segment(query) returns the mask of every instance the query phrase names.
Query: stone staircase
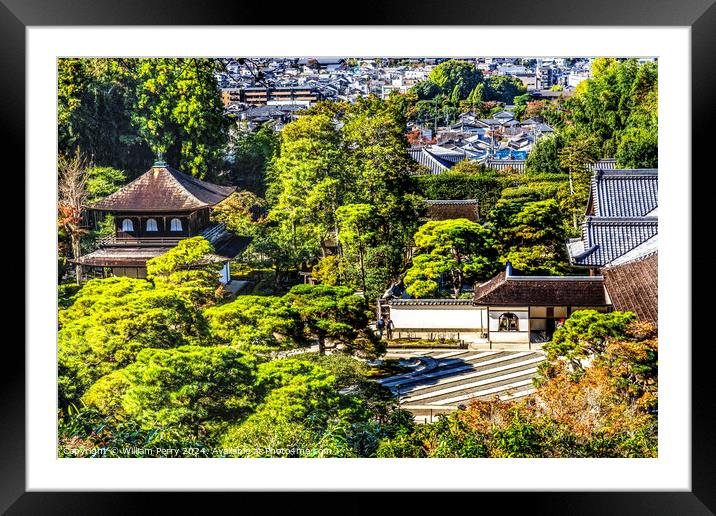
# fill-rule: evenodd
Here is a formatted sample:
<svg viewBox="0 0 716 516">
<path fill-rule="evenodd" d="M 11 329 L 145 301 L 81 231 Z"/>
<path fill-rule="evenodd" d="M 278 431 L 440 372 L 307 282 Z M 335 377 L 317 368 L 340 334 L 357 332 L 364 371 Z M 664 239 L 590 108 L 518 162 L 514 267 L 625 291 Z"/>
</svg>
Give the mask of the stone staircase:
<svg viewBox="0 0 716 516">
<path fill-rule="evenodd" d="M 506 401 L 523 397 L 534 392 L 532 380 L 537 375 L 537 367 L 544 359 L 543 353 L 536 351 L 487 351 L 432 349 L 389 349 L 386 358 L 397 358 L 418 359 L 422 366 L 411 372 L 383 379 L 379 382 L 389 388 L 400 400 L 401 407 L 412 412 L 417 422 L 429 422 L 439 415 L 456 410 L 462 405 L 466 406 L 471 399 L 497 399 Z"/>
</svg>

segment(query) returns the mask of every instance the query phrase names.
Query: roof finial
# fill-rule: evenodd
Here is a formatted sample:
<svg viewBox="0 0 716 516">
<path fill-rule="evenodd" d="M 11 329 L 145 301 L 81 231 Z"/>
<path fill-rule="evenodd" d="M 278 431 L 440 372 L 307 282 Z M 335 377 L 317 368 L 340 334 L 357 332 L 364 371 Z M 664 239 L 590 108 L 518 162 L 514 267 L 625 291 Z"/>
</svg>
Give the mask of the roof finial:
<svg viewBox="0 0 716 516">
<path fill-rule="evenodd" d="M 153 168 L 164 168 L 168 167 L 168 163 L 164 161 L 163 157 L 163 153 L 164 152 L 160 151 L 157 153 L 157 157 L 152 167 Z"/>
</svg>

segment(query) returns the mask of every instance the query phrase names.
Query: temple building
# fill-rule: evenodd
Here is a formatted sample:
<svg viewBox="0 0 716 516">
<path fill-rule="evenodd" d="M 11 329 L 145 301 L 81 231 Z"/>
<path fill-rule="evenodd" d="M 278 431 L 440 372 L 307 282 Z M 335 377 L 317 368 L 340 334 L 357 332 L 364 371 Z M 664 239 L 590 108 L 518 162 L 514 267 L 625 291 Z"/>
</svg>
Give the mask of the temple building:
<svg viewBox="0 0 716 516">
<path fill-rule="evenodd" d="M 98 248 L 90 253 L 82 256 L 75 262 L 81 265 L 84 279 L 93 277 L 122 276 L 137 278 L 146 278 L 146 262 L 150 259 L 162 255 L 183 239 L 196 236 L 203 236 L 214 246 L 214 253 L 208 259 L 224 263 L 220 280 L 225 284 L 230 282 L 229 261 L 246 248 L 251 239 L 234 235 L 221 224 L 215 224 L 210 221 L 210 209 L 233 193 L 237 187 L 216 185 L 190 176 L 170 167 L 166 162 L 156 161 L 151 169 L 111 195 L 89 206 L 100 217 L 110 213 L 114 218 L 115 226 L 113 234 L 98 241 Z"/>
<path fill-rule="evenodd" d="M 590 275 L 576 276 L 523 276 L 514 273 L 510 264 L 500 273 L 486 282 L 476 285 L 472 299 L 411 299 L 397 288 L 392 288 L 381 298 L 385 308 L 381 314 L 392 321 L 394 338 L 457 339 L 476 349 L 534 350 L 550 340 L 556 330 L 575 311 L 589 309 L 605 312 L 613 310 L 634 312 L 639 320 L 658 323 L 658 169 L 616 169 L 608 168 L 595 169 L 581 237 L 566 242 L 571 265 L 587 269 Z"/>
<path fill-rule="evenodd" d="M 590 193 L 583 225 L 581 238 L 573 239 L 568 242 L 567 247 L 571 264 L 575 266 L 588 268 L 595 272 L 640 247 L 645 246 L 655 249 L 658 236 L 658 169 L 597 169 L 592 177 Z"/>
<path fill-rule="evenodd" d="M 550 340 L 554 332 L 575 311 L 588 309 L 604 312 L 612 310 L 612 302 L 606 291 L 603 276 L 529 276 L 515 275 L 508 261 L 506 269 L 485 283 L 476 285 L 473 299 L 394 299 L 389 301 L 389 316 L 394 326 L 394 336 L 399 338 L 446 339 L 458 339 L 477 349 L 530 350 L 540 349 L 542 344 Z"/>
<path fill-rule="evenodd" d="M 573 266 L 589 268 L 591 273 L 603 275 L 606 289 L 615 310 L 634 312 L 640 320 L 656 324 L 658 320 L 658 169 L 596 169 L 591 181 L 591 188 L 581 238 L 570 240 L 566 245 Z"/>
</svg>

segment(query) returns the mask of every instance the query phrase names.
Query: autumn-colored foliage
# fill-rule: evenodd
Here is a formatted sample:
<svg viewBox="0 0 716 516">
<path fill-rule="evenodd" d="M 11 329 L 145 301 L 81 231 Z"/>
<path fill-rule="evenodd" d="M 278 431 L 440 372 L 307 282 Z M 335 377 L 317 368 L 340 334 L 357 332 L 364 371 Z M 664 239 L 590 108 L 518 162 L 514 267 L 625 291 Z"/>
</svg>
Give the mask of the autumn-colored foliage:
<svg viewBox="0 0 716 516">
<path fill-rule="evenodd" d="M 584 359 L 582 368 L 574 368 L 572 361 L 556 355 L 542 366 L 536 393 L 519 401 L 473 400 L 466 409 L 441 418 L 435 423 L 415 427 L 381 443 L 377 453 L 385 457 L 655 457 L 657 453 L 657 346 L 656 329 L 647 323 L 631 322 L 620 336 L 607 336 L 600 351 Z M 599 317 L 592 319 L 592 325 L 605 324 Z M 601 314 L 602 320 L 609 314 Z"/>
</svg>

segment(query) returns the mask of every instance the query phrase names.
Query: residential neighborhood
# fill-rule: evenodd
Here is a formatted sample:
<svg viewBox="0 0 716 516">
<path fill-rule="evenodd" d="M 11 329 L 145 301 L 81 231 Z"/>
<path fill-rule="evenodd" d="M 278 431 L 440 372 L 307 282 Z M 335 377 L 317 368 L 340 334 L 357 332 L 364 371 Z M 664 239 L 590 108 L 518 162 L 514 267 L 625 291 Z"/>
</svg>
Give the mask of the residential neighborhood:
<svg viewBox="0 0 716 516">
<path fill-rule="evenodd" d="M 69 58 L 58 60 L 58 457 L 148 457 L 130 450 L 169 446 L 204 457 L 654 457 L 658 452 L 658 60 L 649 58 L 344 57 L 225 58 Z"/>
</svg>

